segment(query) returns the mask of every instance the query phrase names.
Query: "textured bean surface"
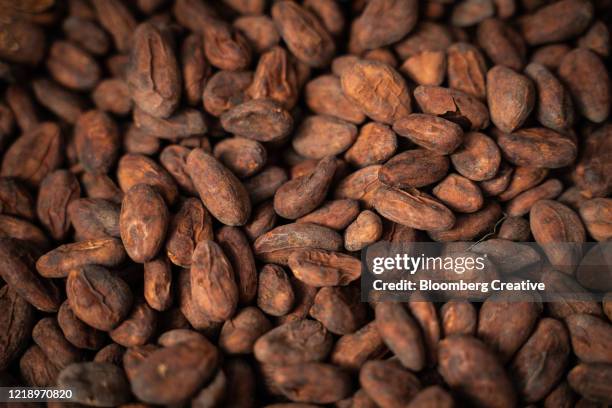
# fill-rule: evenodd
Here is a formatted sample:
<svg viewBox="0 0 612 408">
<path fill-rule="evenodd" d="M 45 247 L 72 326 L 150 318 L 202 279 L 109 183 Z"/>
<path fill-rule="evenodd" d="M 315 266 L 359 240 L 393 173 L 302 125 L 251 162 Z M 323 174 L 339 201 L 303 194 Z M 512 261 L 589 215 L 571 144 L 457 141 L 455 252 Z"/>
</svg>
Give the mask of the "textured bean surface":
<svg viewBox="0 0 612 408">
<path fill-rule="evenodd" d="M 603 0 L 0 0 L 0 385 L 71 388 L 77 406 L 236 408 L 316 408 L 587 407 L 612 405 L 612 166 L 611 1 Z M 413 278 L 466 286 L 457 290 L 368 290 L 372 282 L 389 283 L 406 278 L 408 269 L 387 262 L 413 261 Z M 498 279 L 522 289 L 492 288 Z M 524 290 L 526 282 L 546 285 L 544 290 Z M 384 272 L 367 269 L 380 261 Z M 64 407 L 64 402 L 47 402 L 50 408 Z M 473 288 L 487 283 L 487 293 Z"/>
</svg>

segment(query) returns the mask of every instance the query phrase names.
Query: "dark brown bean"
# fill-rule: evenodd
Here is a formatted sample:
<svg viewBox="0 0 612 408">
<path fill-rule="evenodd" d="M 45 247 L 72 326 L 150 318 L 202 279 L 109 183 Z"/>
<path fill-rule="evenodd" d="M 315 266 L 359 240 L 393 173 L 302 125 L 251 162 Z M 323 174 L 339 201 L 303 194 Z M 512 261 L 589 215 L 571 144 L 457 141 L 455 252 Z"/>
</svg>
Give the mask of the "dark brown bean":
<svg viewBox="0 0 612 408">
<path fill-rule="evenodd" d="M 502 213 L 500 206 L 494 200 L 484 205 L 482 209 L 470 214 L 462 214 L 456 217 L 455 223 L 452 228 L 444 231 L 429 231 L 430 237 L 436 241 L 444 242 L 451 241 L 468 241 L 482 236 L 483 234 L 492 232 Z"/>
<path fill-rule="evenodd" d="M 272 264 L 266 264 L 261 270 L 258 277 L 257 300 L 257 306 L 266 313 L 273 316 L 282 316 L 288 313 L 292 309 L 295 299 L 294 291 L 288 276 L 285 271 L 281 266 Z"/>
<path fill-rule="evenodd" d="M 529 293 L 524 293 L 528 301 L 517 301 L 513 298 L 514 294 L 507 292 L 501 292 L 489 297 L 483 304 L 479 313 L 477 332 L 478 337 L 499 355 L 500 360 L 504 363 L 508 362 L 511 358 L 527 340 L 534 329 L 542 311 L 542 305 L 537 302 L 537 298 Z"/>
<path fill-rule="evenodd" d="M 290 59 L 287 51 L 283 47 L 276 46 L 261 55 L 254 74 L 252 83 L 246 91 L 246 94 L 253 99 L 269 99 L 279 103 L 280 105 L 289 110 L 293 108 L 297 101 L 298 95 L 298 89 L 297 76 L 294 65 Z"/>
<path fill-rule="evenodd" d="M 251 50 L 249 44 L 244 36 L 239 32 L 234 30 L 231 25 L 219 20 L 209 19 L 202 28 L 204 36 L 204 50 L 207 60 L 214 66 L 220 69 L 235 71 L 242 70 L 248 67 L 251 61 Z"/>
<path fill-rule="evenodd" d="M 217 231 L 216 237 L 219 244 L 229 259 L 235 274 L 235 277 L 238 285 L 239 299 L 241 303 L 248 304 L 255 298 L 257 289 L 257 272 L 253 253 L 246 235 L 239 228 L 226 226 Z"/>
<path fill-rule="evenodd" d="M 31 65 L 36 65 L 41 61 L 45 53 L 45 39 L 44 32 L 38 25 L 23 19 L 11 19 L 6 23 L 8 32 L 10 36 L 0 44 L 0 56 L 9 61 Z"/>
<path fill-rule="evenodd" d="M 125 375 L 121 369 L 114 364 L 98 362 L 86 362 L 73 364 L 65 368 L 59 375 L 57 380 L 58 386 L 73 389 L 73 400 L 79 403 L 96 406 L 113 406 L 126 403 L 130 400 L 129 384 Z"/>
<path fill-rule="evenodd" d="M 391 124 L 400 119 L 407 116 L 411 113 L 411 102 L 406 83 L 399 73 L 391 67 L 383 63 L 375 61 L 358 60 L 340 75 L 342 88 L 346 96 L 359 106 L 362 111 L 373 120 L 387 124 Z"/>
<path fill-rule="evenodd" d="M 535 402 L 546 396 L 562 375 L 568 360 L 570 347 L 567 331 L 560 321 L 546 318 L 539 322 L 533 334 L 518 352 L 512 362 L 510 370 L 520 393 L 526 402 Z"/>
<path fill-rule="evenodd" d="M 49 387 L 56 384 L 57 377 L 60 371 L 60 368 L 53 364 L 46 356 L 40 347 L 36 345 L 33 345 L 23 354 L 19 362 L 19 372 L 21 377 L 27 385 L 37 387 Z"/>
<path fill-rule="evenodd" d="M 194 302 L 211 321 L 226 321 L 235 313 L 239 298 L 239 294 L 235 279 L 235 273 L 229 261 L 220 246 L 213 241 L 205 240 L 198 243 L 193 254 L 190 273 L 191 279 L 191 289 Z"/>
<path fill-rule="evenodd" d="M 478 26 L 477 37 L 478 42 L 492 61 L 497 65 L 502 65 L 517 71 L 521 70 L 525 63 L 526 51 L 526 46 L 523 39 L 519 33 L 514 30 L 511 26 L 502 20 L 494 18 L 483 20 Z"/>
<path fill-rule="evenodd" d="M 345 368 L 356 371 L 370 359 L 374 359 L 382 355 L 386 349 L 375 322 L 370 322 L 358 330 L 353 333 L 347 334 L 339 338 L 335 345 L 330 358 L 333 363 Z"/>
<path fill-rule="evenodd" d="M 320 289 L 315 296 L 313 304 L 309 312 L 310 316 L 322 323 L 329 332 L 340 335 L 348 334 L 354 332 L 365 323 L 367 312 L 365 305 L 361 302 L 359 290 L 357 286 L 348 286 L 344 287 L 325 287 Z"/>
<path fill-rule="evenodd" d="M 61 240 L 65 238 L 68 233 L 70 226 L 70 220 L 68 214 L 68 207 L 72 201 L 79 198 L 81 191 L 80 186 L 75 176 L 71 173 L 65 170 L 56 170 L 45 177 L 41 183 L 37 200 L 36 212 L 39 220 L 54 239 Z"/>
<path fill-rule="evenodd" d="M 173 179 L 163 167 L 149 157 L 138 154 L 126 154 L 119 161 L 117 172 L 117 177 L 118 183 L 121 189 L 125 193 L 137 184 L 144 184 L 152 187 L 160 194 L 161 194 L 168 204 L 173 204 L 177 198 L 178 192 L 177 186 Z"/>
<path fill-rule="evenodd" d="M 75 315 L 68 300 L 63 302 L 59 310 L 57 316 L 58 323 L 66 339 L 75 346 L 81 349 L 100 350 L 107 340 L 104 333 L 86 324 L 78 318 Z"/>
<path fill-rule="evenodd" d="M 119 222 L 122 241 L 130 258 L 136 262 L 144 263 L 154 258 L 164 243 L 169 220 L 168 210 L 161 196 L 150 186 L 146 184 L 136 184 L 127 191 L 122 203 Z"/>
<path fill-rule="evenodd" d="M 261 170 L 266 163 L 267 159 L 267 152 L 264 146 L 260 142 L 244 138 L 237 137 L 226 139 L 216 144 L 213 150 L 213 155 L 239 178 L 245 178 L 257 173 Z"/>
<path fill-rule="evenodd" d="M 493 1 L 487 0 L 469 0 L 460 4 L 454 8 L 451 18 L 453 25 L 460 27 L 468 27 L 476 24 L 487 18 L 491 17 L 494 13 L 494 5 Z"/>
<path fill-rule="evenodd" d="M 408 311 L 401 303 L 379 303 L 376 307 L 376 325 L 382 339 L 389 349 L 393 351 L 403 366 L 413 371 L 420 371 L 424 367 L 426 359 L 425 351 L 425 347 L 420 329 L 417 323 Z"/>
<path fill-rule="evenodd" d="M 179 271 L 177 283 L 177 299 L 180 312 L 192 327 L 197 330 L 202 330 L 207 333 L 215 333 L 220 326 L 217 322 L 213 322 L 199 305 L 195 301 L 192 293 L 190 271 L 189 269 L 183 269 Z"/>
<path fill-rule="evenodd" d="M 559 195 L 563 188 L 563 186 L 559 180 L 555 179 L 551 179 L 539 185 L 520 194 L 508 202 L 506 209 L 509 216 L 514 216 L 514 217 L 526 215 L 537 201 L 544 199 L 554 199 Z"/>
<path fill-rule="evenodd" d="M 297 249 L 292 252 L 288 258 L 288 264 L 296 278 L 311 286 L 319 287 L 328 286 L 347 285 L 361 276 L 361 266 L 359 260 L 349 255 L 322 249 L 308 248 L 310 249 Z"/>
<path fill-rule="evenodd" d="M 547 128 L 525 128 L 512 133 L 501 133 L 497 139 L 498 144 L 504 155 L 510 162 L 518 166 L 533 167 L 556 168 L 567 166 L 575 160 L 577 153 L 577 147 L 575 141 L 570 137 Z"/>
<path fill-rule="evenodd" d="M 365 363 L 362 367 L 359 374 L 359 382 L 368 396 L 379 406 L 385 408 L 391 408 L 406 405 L 418 392 L 421 387 L 421 383 L 415 375 L 401 366 L 397 361 L 389 360 L 373 360 Z"/>
<path fill-rule="evenodd" d="M 605 198 L 596 198 L 583 202 L 579 207 L 579 213 L 583 222 L 591 237 L 598 241 L 609 241 L 611 238 L 612 229 L 610 227 L 610 222 L 612 214 L 612 200 Z"/>
<path fill-rule="evenodd" d="M 473 130 L 484 129 L 489 125 L 489 113 L 485 105 L 476 98 L 459 91 L 436 86 L 425 86 L 421 85 L 414 90 L 414 96 L 417 103 L 424 113 L 441 116 L 462 126 Z"/>
<path fill-rule="evenodd" d="M 575 314 L 567 317 L 566 322 L 569 330 L 571 341 L 573 351 L 583 363 L 605 363 L 610 364 L 612 361 L 612 354 L 607 346 L 612 336 L 612 328 L 609 323 L 597 317 L 587 314 Z"/>
<path fill-rule="evenodd" d="M 420 188 L 432 184 L 441 180 L 448 172 L 450 163 L 448 158 L 436 152 L 424 149 L 414 149 L 405 151 L 394 156 L 387 161 L 380 169 L 378 175 L 380 181 L 386 185 L 397 188 Z"/>
<path fill-rule="evenodd" d="M 254 348 L 254 354 L 257 360 L 263 363 L 275 366 L 285 366 L 310 362 L 322 361 L 328 355 L 331 350 L 333 342 L 331 335 L 328 332 L 319 322 L 306 319 L 283 324 L 269 331 L 258 339 L 255 343 Z"/>
<path fill-rule="evenodd" d="M 415 55 L 408 57 L 400 67 L 400 71 L 406 74 L 419 85 L 429 85 L 438 86 L 443 83 L 446 75 L 447 63 L 446 54 L 442 51 L 424 51 Z"/>
<path fill-rule="evenodd" d="M 483 100 L 487 95 L 487 90 L 485 82 L 490 81 L 486 78 L 486 66 L 484 57 L 477 47 L 467 43 L 455 43 L 447 49 L 448 81 L 450 87 Z"/>
<path fill-rule="evenodd" d="M 543 65 L 536 63 L 531 63 L 526 67 L 525 72 L 534 82 L 537 90 L 536 112 L 538 120 L 541 124 L 547 127 L 558 131 L 562 131 L 571 127 L 574 121 L 574 108 L 571 96 L 559 80 Z"/>
<path fill-rule="evenodd" d="M 455 217 L 451 211 L 445 206 L 425 193 L 414 189 L 408 191 L 382 186 L 377 189 L 375 196 L 374 206 L 379 213 L 385 218 L 391 221 L 413 228 L 430 231 L 443 231 L 452 228 L 455 223 Z"/>
<path fill-rule="evenodd" d="M 323 203 L 320 207 L 306 215 L 297 219 L 296 223 L 311 223 L 327 227 L 336 230 L 342 230 L 348 226 L 357 216 L 359 212 L 359 205 L 357 201 L 350 199 L 340 199 Z"/>
<path fill-rule="evenodd" d="M 605 404 L 609 404 L 611 400 L 610 395 L 610 380 L 612 377 L 612 370 L 608 364 L 578 364 L 568 373 L 568 382 L 573 389 L 588 400 Z"/>
<path fill-rule="evenodd" d="M 606 196 L 612 189 L 612 183 L 610 180 L 608 169 L 610 165 L 609 161 L 601 160 L 608 155 L 612 147 L 612 126 L 606 125 L 588 135 L 584 149 L 573 173 L 573 179 L 583 193 L 588 197 L 599 197 Z"/>
<path fill-rule="evenodd" d="M 122 203 L 123 193 L 113 180 L 108 175 L 95 175 L 88 173 L 84 173 L 81 178 L 81 182 L 85 191 L 85 195 L 93 199 L 102 199 L 118 204 Z"/>
<path fill-rule="evenodd" d="M 477 328 L 477 313 L 474 307 L 470 302 L 462 300 L 451 300 L 444 304 L 441 310 L 442 327 L 445 338 L 455 335 L 475 335 Z"/>
<path fill-rule="evenodd" d="M 375 0 L 367 5 L 360 16 L 354 20 L 351 29 L 351 36 L 350 40 L 351 48 L 358 52 L 365 50 L 372 49 L 392 44 L 400 40 L 416 26 L 416 20 L 418 6 L 417 2 L 410 0 L 393 1 L 381 0 Z"/>
<path fill-rule="evenodd" d="M 268 201 L 254 208 L 251 219 L 244 227 L 244 231 L 248 238 L 252 241 L 256 240 L 260 236 L 271 230 L 276 224 L 277 216 L 274 210 L 273 203 L 274 202 Z"/>
<path fill-rule="evenodd" d="M 387 126 L 376 122 L 372 122 L 361 127 L 355 141 L 349 149 L 345 153 L 344 157 L 347 162 L 357 167 L 363 167 L 384 162 L 394 154 L 397 148 L 397 138 L 394 132 Z"/>
<path fill-rule="evenodd" d="M 171 306 L 174 297 L 173 292 L 174 287 L 172 283 L 173 279 L 170 263 L 165 256 L 161 256 L 144 264 L 143 287 L 144 296 L 148 305 L 155 310 L 162 311 L 166 310 Z"/>
<path fill-rule="evenodd" d="M 578 48 L 565 55 L 562 61 L 558 72 L 561 79 L 568 87 L 573 97 L 577 109 L 581 114 L 592 122 L 601 123 L 609 116 L 611 107 L 612 91 L 612 87 L 610 77 L 608 71 L 599 57 L 594 53 L 588 50 L 582 48 Z"/>
<path fill-rule="evenodd" d="M 59 368 L 64 368 L 72 363 L 79 362 L 85 357 L 83 353 L 73 345 L 67 341 L 56 320 L 51 317 L 47 317 L 38 321 L 32 331 L 32 340 L 36 343 L 51 362 Z"/>
<path fill-rule="evenodd" d="M 354 142 L 357 136 L 357 129 L 355 125 L 333 117 L 328 116 L 316 115 L 304 119 L 301 126 L 297 128 L 293 140 L 292 145 L 296 152 L 305 158 L 314 159 L 321 159 L 327 156 L 333 156 L 341 153 L 348 149 Z"/>
<path fill-rule="evenodd" d="M 477 184 L 470 180 L 457 174 L 451 173 L 435 186 L 432 191 L 434 196 L 439 199 L 451 209 L 455 211 L 469 213 L 479 210 L 482 206 L 484 201 L 482 193 Z"/>
<path fill-rule="evenodd" d="M 334 192 L 334 196 L 338 198 L 359 200 L 366 208 L 372 208 L 377 191 L 382 185 L 378 177 L 381 165 L 371 165 L 358 170 L 347 176 L 338 183 Z"/>
<path fill-rule="evenodd" d="M 320 160 L 314 170 L 311 174 L 299 177 L 289 181 L 282 185 L 276 192 L 274 198 L 274 210 L 281 216 L 288 219 L 295 219 L 307 214 L 319 206 L 323 201 L 326 195 L 336 171 L 337 165 L 333 157 L 329 156 Z"/>
<path fill-rule="evenodd" d="M 50 278 L 56 278 L 67 277 L 71 269 L 90 264 L 94 264 L 109 267 L 119 266 L 126 259 L 126 253 L 121 241 L 115 238 L 101 238 L 62 245 L 45 254 L 38 259 L 36 263 L 36 269 L 42 276 Z"/>
<path fill-rule="evenodd" d="M 206 84 L 202 97 L 204 108 L 207 112 L 214 116 L 220 116 L 225 112 L 232 108 L 241 104 L 249 99 L 246 94 L 246 90 L 252 81 L 252 72 L 240 72 L 225 71 L 221 70 L 212 75 Z"/>
<path fill-rule="evenodd" d="M 34 324 L 34 310 L 30 304 L 7 285 L 0 289 L 0 304 L 4 312 L 0 318 L 0 346 L 0 368 L 5 369 L 15 360 L 16 360 L 24 349 Z"/>
<path fill-rule="evenodd" d="M 83 199 L 74 200 L 68 207 L 68 214 L 76 233 L 78 239 L 82 240 L 112 237 L 120 237 L 119 223 L 120 215 L 120 206 L 112 202 L 101 199 Z"/>
<path fill-rule="evenodd" d="M 41 311 L 50 312 L 57 311 L 61 303 L 60 292 L 53 282 L 43 278 L 34 272 L 34 252 L 28 244 L 20 240 L 9 238 L 0 238 L 0 275 L 5 282 L 20 296 L 33 306 Z"/>
<path fill-rule="evenodd" d="M 55 123 L 49 122 L 43 122 L 22 135 L 8 148 L 3 157 L 0 175 L 7 177 L 15 177 L 33 185 L 38 185 L 47 174 L 59 167 L 63 158 L 62 151 L 62 145 L 63 141 L 60 129 Z"/>
<path fill-rule="evenodd" d="M 184 401 L 194 394 L 201 386 L 211 379 L 218 364 L 218 351 L 213 345 L 204 339 L 187 341 L 168 347 L 162 348 L 153 352 L 135 369 L 131 379 L 131 391 L 140 399 L 151 404 L 175 404 Z M 161 371 L 159 367 L 165 367 Z"/>
<path fill-rule="evenodd" d="M 243 184 L 224 166 L 211 155 L 200 149 L 194 149 L 188 156 L 186 169 L 196 188 L 203 203 L 213 216 L 223 223 L 231 226 L 244 225 L 250 216 L 251 206 L 248 194 Z"/>
<path fill-rule="evenodd" d="M 186 147 L 178 145 L 170 145 L 163 149 L 159 157 L 160 163 L 170 174 L 179 186 L 185 191 L 193 195 L 196 191 L 192 181 L 186 171 L 186 164 L 187 158 L 191 150 Z"/>
<path fill-rule="evenodd" d="M 335 51 L 335 45 L 330 35 L 315 15 L 301 6 L 291 1 L 281 1 L 275 3 L 271 10 L 272 17 L 281 36 L 287 45 L 288 49 L 301 61 L 310 66 L 317 67 L 321 67 L 327 65 L 330 61 Z"/>
<path fill-rule="evenodd" d="M 492 68 L 487 74 L 487 99 L 493 124 L 502 131 L 508 133 L 514 131 L 522 125 L 530 114 L 535 104 L 535 87 L 529 78 L 519 74 L 507 67 L 498 65 Z"/>
<path fill-rule="evenodd" d="M 593 6 L 589 1 L 577 0 L 561 0 L 563 1 L 548 5 L 539 9 L 534 13 L 523 18 L 520 23 L 523 36 L 530 45 L 535 45 L 562 41 L 573 37 L 582 33 L 591 21 L 593 14 Z"/>
<path fill-rule="evenodd" d="M 221 124 L 224 129 L 239 136 L 263 142 L 277 141 L 285 138 L 291 131 L 293 127 L 293 120 L 290 114 L 277 103 L 271 100 L 263 99 L 259 100 L 253 100 L 236 105 L 221 115 Z"/>
<path fill-rule="evenodd" d="M 219 345 L 222 350 L 229 354 L 252 354 L 254 342 L 265 333 L 271 329 L 271 323 L 259 309 L 255 307 L 247 307 L 243 309 L 231 319 L 226 321 L 221 330 L 219 337 Z"/>
<path fill-rule="evenodd" d="M 0 215 L 0 236 L 3 237 L 13 238 L 27 242 L 36 246 L 43 250 L 45 250 L 50 246 L 47 238 L 43 231 L 30 222 L 12 216 Z"/>
<path fill-rule="evenodd" d="M 210 240 L 213 238 L 212 221 L 211 217 L 200 201 L 194 198 L 190 198 L 183 201 L 178 211 L 174 216 L 169 226 L 166 243 L 166 249 L 169 259 L 176 265 L 188 268 L 190 266 L 193 252 L 199 242 L 205 240 Z"/>
<path fill-rule="evenodd" d="M 348 251 L 358 251 L 378 241 L 381 237 L 383 233 L 383 227 L 381 218 L 373 212 L 368 210 L 365 210 L 359 214 L 355 220 L 346 228 L 344 236 L 345 248 Z"/>
<path fill-rule="evenodd" d="M 92 54 L 103 55 L 107 53 L 110 45 L 107 35 L 96 23 L 85 18 L 74 16 L 70 16 L 62 23 L 62 28 L 67 37 Z"/>
<path fill-rule="evenodd" d="M 181 94 L 181 83 L 179 67 L 171 45 L 169 34 L 150 23 L 142 23 L 133 33 L 134 39 L 126 74 L 126 80 L 135 103 L 140 109 L 153 116 L 163 118 L 170 116 L 176 110 Z"/>
<path fill-rule="evenodd" d="M 550 200 L 541 200 L 533 205 L 530 212 L 530 224 L 533 235 L 535 239 L 542 247 L 552 265 L 557 269 L 565 272 L 571 274 L 575 268 L 581 256 L 581 249 L 579 244 L 585 241 L 586 236 L 583 225 L 578 215 L 569 208 L 560 203 Z"/>
<path fill-rule="evenodd" d="M 233 22 L 234 27 L 240 31 L 247 39 L 255 52 L 261 53 L 271 48 L 280 42 L 280 35 L 277 30 L 272 19 L 264 15 L 242 15 Z"/>
<path fill-rule="evenodd" d="M 350 101 L 342 91 L 340 79 L 333 75 L 323 75 L 309 81 L 306 85 L 304 92 L 304 97 L 309 108 L 314 112 L 321 115 L 329 115 L 356 124 L 362 123 L 365 119 L 364 113 Z"/>
<path fill-rule="evenodd" d="M 506 373 L 494 354 L 481 342 L 474 338 L 467 336 L 453 336 L 440 341 L 438 358 L 440 363 L 439 370 L 446 382 L 453 388 L 460 390 L 465 397 L 474 404 L 493 407 L 510 407 L 516 405 L 516 397 L 514 393 L 512 384 Z"/>
<path fill-rule="evenodd" d="M 70 89 L 80 91 L 89 90 L 93 89 L 99 80 L 101 75 L 101 70 L 97 63 L 90 54 L 72 43 L 64 41 L 54 41 L 50 48 L 46 63 L 48 71 L 54 79 L 62 85 Z"/>
<path fill-rule="evenodd" d="M 128 314 L 132 305 L 132 294 L 128 285 L 121 279 L 102 267 L 94 265 L 89 265 L 80 268 L 71 270 L 66 285 L 66 292 L 72 310 L 77 317 L 89 325 L 100 330 L 109 331 L 118 325 Z"/>
<path fill-rule="evenodd" d="M 289 257 L 296 249 L 305 248 L 315 248 L 333 251 L 339 250 L 342 245 L 342 238 L 338 233 L 326 227 L 308 223 L 295 223 L 277 227 L 257 238 L 254 244 L 254 251 L 257 257 L 266 262 L 271 262 L 286 265 Z"/>
<path fill-rule="evenodd" d="M 125 347 L 131 347 L 144 345 L 152 336 L 156 330 L 157 316 L 155 311 L 148 306 L 143 297 L 140 297 L 135 300 L 130 312 L 122 322 L 109 333 L 112 340 Z"/>
<path fill-rule="evenodd" d="M 85 101 L 79 95 L 64 88 L 52 81 L 47 79 L 36 79 L 33 83 L 33 88 L 37 101 L 46 108 L 62 119 L 69 123 L 74 124 L 77 120 L 84 110 Z M 35 127 L 31 126 L 28 131 L 32 130 Z M 40 123 L 37 120 L 36 124 Z"/>
<path fill-rule="evenodd" d="M 203 115 L 200 111 L 189 108 L 178 110 L 170 116 L 165 118 L 160 118 L 150 114 L 139 108 L 135 108 L 133 117 L 134 123 L 141 131 L 146 132 L 148 136 L 160 139 L 180 139 L 192 136 L 199 136 L 207 131 L 207 126 Z"/>
<path fill-rule="evenodd" d="M 415 143 L 425 148 L 436 152 L 440 154 L 451 154 L 463 141 L 463 131 L 457 124 L 439 117 L 431 115 L 415 113 L 401 119 L 394 123 L 393 130 L 400 135 L 408 138 Z"/>
<path fill-rule="evenodd" d="M 184 93 L 190 106 L 198 105 L 201 101 L 204 88 L 207 80 L 211 74 L 211 68 L 204 55 L 203 43 L 203 37 L 196 34 L 190 34 L 183 42 L 181 48 L 181 59 L 182 67 L 183 87 Z"/>
<path fill-rule="evenodd" d="M 34 200 L 26 187 L 22 183 L 17 180 L 12 178 L 0 177 L 0 213 L 16 216 L 30 220 L 34 219 L 35 211 Z"/>
<path fill-rule="evenodd" d="M 121 52 L 128 52 L 132 44 L 132 38 L 136 27 L 136 23 L 132 15 L 126 6 L 118 0 L 93 0 L 92 4 L 102 27 L 106 29 L 111 35 L 115 43 L 116 48 Z"/>
<path fill-rule="evenodd" d="M 274 384 L 279 387 L 284 396 L 291 400 L 299 402 L 326 403 L 330 403 L 338 401 L 349 396 L 352 390 L 352 383 L 349 375 L 337 367 L 332 365 L 320 363 L 303 363 L 291 366 L 284 366 L 274 367 L 271 374 L 271 378 Z"/>
</svg>

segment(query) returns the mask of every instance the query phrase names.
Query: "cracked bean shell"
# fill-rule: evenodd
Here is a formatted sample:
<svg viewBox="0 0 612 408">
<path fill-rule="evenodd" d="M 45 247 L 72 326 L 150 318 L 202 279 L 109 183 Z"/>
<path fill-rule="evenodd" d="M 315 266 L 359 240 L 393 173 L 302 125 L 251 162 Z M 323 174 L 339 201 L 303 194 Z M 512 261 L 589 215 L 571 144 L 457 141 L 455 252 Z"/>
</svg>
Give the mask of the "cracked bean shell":
<svg viewBox="0 0 612 408">
<path fill-rule="evenodd" d="M 361 276 L 361 263 L 359 259 L 343 253 L 313 248 L 304 248 L 292 252 L 288 259 L 288 264 L 296 278 L 311 286 L 317 287 L 334 286 L 344 286 L 357 279 Z"/>
<path fill-rule="evenodd" d="M 391 124 L 400 119 L 407 116 L 411 113 L 411 98 L 408 88 L 404 79 L 395 69 L 384 63 L 365 60 L 358 60 L 343 71 L 340 77 L 342 88 L 346 96 L 357 104 L 365 114 L 373 120 L 387 124 Z"/>
</svg>

